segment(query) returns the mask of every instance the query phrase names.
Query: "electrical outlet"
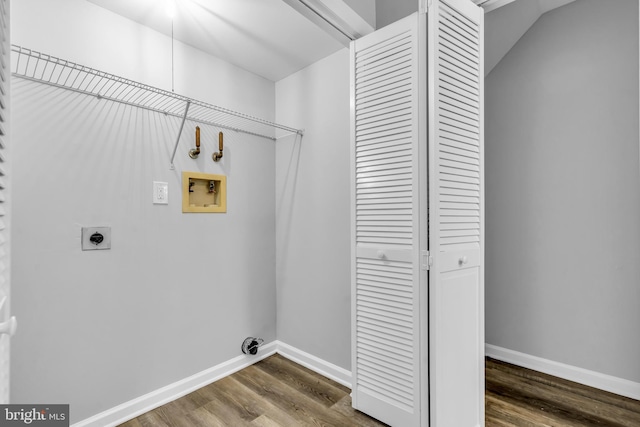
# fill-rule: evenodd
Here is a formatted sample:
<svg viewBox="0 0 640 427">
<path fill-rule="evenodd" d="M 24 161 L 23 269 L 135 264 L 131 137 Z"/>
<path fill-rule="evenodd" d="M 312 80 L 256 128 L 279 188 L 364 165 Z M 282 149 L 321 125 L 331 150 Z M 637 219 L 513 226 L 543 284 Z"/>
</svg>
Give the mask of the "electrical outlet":
<svg viewBox="0 0 640 427">
<path fill-rule="evenodd" d="M 168 182 L 161 182 L 153 181 L 153 204 L 168 204 Z"/>
<path fill-rule="evenodd" d="M 82 249 L 83 251 L 92 250 L 100 250 L 111 249 L 111 227 L 82 227 L 82 233 L 81 237 Z"/>
</svg>

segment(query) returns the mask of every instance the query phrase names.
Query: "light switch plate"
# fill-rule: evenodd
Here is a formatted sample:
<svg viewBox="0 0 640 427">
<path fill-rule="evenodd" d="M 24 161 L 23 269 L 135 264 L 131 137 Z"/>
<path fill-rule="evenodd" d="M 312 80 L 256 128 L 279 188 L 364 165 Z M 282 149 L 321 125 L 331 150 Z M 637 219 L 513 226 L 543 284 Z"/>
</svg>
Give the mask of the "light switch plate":
<svg viewBox="0 0 640 427">
<path fill-rule="evenodd" d="M 153 204 L 168 204 L 168 182 L 163 182 L 153 181 Z"/>
<path fill-rule="evenodd" d="M 82 232 L 81 239 L 83 251 L 92 250 L 102 250 L 111 249 L 111 227 L 82 227 Z"/>
</svg>

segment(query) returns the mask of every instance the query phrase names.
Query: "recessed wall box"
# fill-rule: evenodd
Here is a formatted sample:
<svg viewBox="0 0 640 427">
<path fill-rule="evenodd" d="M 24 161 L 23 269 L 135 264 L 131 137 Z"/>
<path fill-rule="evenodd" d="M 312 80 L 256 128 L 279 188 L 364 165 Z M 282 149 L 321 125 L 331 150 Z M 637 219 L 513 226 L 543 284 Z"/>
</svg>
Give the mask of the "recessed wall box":
<svg viewBox="0 0 640 427">
<path fill-rule="evenodd" d="M 200 173 L 196 172 L 182 172 L 182 179 L 183 203 L 182 213 L 226 213 L 226 176 Z"/>
</svg>

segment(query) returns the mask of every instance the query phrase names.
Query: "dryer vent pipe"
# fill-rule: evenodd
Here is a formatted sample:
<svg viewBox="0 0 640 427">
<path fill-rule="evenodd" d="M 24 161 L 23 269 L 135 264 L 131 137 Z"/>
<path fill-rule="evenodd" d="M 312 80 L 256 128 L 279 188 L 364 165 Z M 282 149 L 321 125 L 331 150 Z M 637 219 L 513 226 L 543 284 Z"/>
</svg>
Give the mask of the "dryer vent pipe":
<svg viewBox="0 0 640 427">
<path fill-rule="evenodd" d="M 249 337 L 244 340 L 242 344 L 241 349 L 244 354 L 256 355 L 258 351 L 259 346 L 263 345 L 263 339 L 259 338 Z"/>
</svg>

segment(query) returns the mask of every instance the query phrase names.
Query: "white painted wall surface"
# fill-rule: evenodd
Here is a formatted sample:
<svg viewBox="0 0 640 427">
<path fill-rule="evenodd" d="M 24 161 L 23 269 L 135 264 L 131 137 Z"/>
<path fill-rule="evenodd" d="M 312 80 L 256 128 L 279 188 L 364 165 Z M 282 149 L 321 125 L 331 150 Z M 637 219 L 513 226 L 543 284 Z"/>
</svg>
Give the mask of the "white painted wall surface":
<svg viewBox="0 0 640 427">
<path fill-rule="evenodd" d="M 376 28 L 376 0 L 344 0 L 346 4 L 352 8 L 356 12 L 364 19 L 374 28 Z"/>
<path fill-rule="evenodd" d="M 636 382 L 640 381 L 640 341 L 637 330 L 640 322 L 640 189 L 638 178 L 638 2 L 634 0 L 601 1 L 581 0 L 543 15 L 496 67 L 486 80 L 486 339 L 489 344 Z"/>
<path fill-rule="evenodd" d="M 419 0 L 375 0 L 376 6 L 376 28 L 378 29 L 412 14 L 413 13 L 418 11 L 419 7 Z"/>
<path fill-rule="evenodd" d="M 484 72 L 486 77 L 496 65 L 528 30 L 541 15 L 541 8 L 538 1 L 524 0 L 518 0 L 493 10 L 485 14 L 485 37 Z"/>
<path fill-rule="evenodd" d="M 166 90 L 171 90 L 171 39 L 159 33 L 84 0 L 12 0 L 12 21 L 16 23 L 12 28 L 12 43 L 49 54 Z M 183 95 L 270 120 L 274 117 L 273 98 L 265 98 L 266 92 L 273 91 L 272 82 L 180 42 L 175 42 L 175 92 Z M 166 25 L 171 26 L 168 17 Z"/>
<path fill-rule="evenodd" d="M 283 122 L 296 123 L 306 131 L 302 141 L 291 136 L 280 138 L 276 145 L 276 212 L 278 335 L 279 340 L 343 368 L 350 369 L 350 208 L 349 173 L 349 57 L 347 48 L 336 53 L 276 83 L 276 119 Z"/>
<path fill-rule="evenodd" d="M 268 342 L 276 338 L 274 142 L 226 131 L 224 159 L 215 165 L 210 156 L 217 146 L 217 129 L 202 126 L 202 156 L 195 162 L 186 153 L 193 144 L 195 124 L 187 122 L 176 158 L 176 171 L 169 171 L 169 162 L 180 120 L 21 80 L 13 79 L 14 200 L 13 247 L 13 309 L 20 322 L 19 332 L 12 341 L 12 401 L 24 403 L 70 403 L 73 423 L 240 355 L 240 344 L 246 336 L 260 336 Z M 12 40 L 16 43 L 166 89 L 170 88 L 170 39 L 82 0 L 21 0 L 12 2 Z M 176 42 L 176 92 L 268 119 L 274 116 L 275 84 Z M 228 178 L 227 214 L 181 214 L 181 174 L 183 170 L 225 174 Z M 111 251 L 80 251 L 80 226 L 112 227 Z M 151 205 L 153 180 L 169 182 L 169 206 Z"/>
</svg>

